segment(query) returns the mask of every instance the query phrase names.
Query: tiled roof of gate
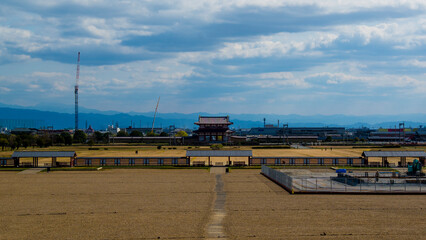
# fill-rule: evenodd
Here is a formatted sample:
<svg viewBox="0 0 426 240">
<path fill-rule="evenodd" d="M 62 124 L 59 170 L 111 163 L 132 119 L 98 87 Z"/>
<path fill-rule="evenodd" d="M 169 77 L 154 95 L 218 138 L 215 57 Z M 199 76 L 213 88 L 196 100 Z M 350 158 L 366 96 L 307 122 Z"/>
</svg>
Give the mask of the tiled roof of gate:
<svg viewBox="0 0 426 240">
<path fill-rule="evenodd" d="M 197 124 L 231 124 L 233 123 L 229 121 L 229 116 L 200 116 L 198 122 L 194 123 Z"/>
</svg>

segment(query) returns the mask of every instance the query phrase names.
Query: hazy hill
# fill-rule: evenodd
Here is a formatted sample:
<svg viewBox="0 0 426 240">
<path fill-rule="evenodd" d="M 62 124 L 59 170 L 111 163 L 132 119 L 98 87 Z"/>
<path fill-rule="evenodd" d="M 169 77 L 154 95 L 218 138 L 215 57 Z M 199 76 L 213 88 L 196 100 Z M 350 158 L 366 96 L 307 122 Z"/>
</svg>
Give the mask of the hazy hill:
<svg viewBox="0 0 426 240">
<path fill-rule="evenodd" d="M 288 123 L 290 127 L 319 127 L 328 126 L 360 127 L 362 126 L 374 128 L 383 127 L 387 128 L 398 126 L 398 123 L 404 121 L 407 127 L 417 127 L 420 125 L 426 125 L 426 114 L 391 115 L 393 116 L 380 115 L 360 116 L 334 115 L 327 116 L 323 115 L 304 116 L 291 114 L 292 115 L 256 114 L 237 114 L 221 113 L 217 114 L 201 113 L 184 114 L 180 113 L 158 113 L 155 126 L 165 128 L 171 125 L 178 127 L 195 128 L 194 122 L 196 122 L 199 115 L 229 115 L 231 120 L 234 124 L 230 127 L 237 128 L 242 128 L 259 127 L 263 126 L 263 118 L 266 118 L 266 123 L 276 125 L 279 119 L 281 124 Z M 129 127 L 132 122 L 134 127 L 151 127 L 154 113 L 124 113 L 95 111 L 91 113 L 90 110 L 82 108 L 80 112 L 79 117 L 79 127 L 84 128 L 86 123 L 96 129 L 105 129 L 109 125 L 118 123 L 119 127 Z M 0 107 L 0 125 L 4 119 L 24 119 L 43 120 L 43 126 L 52 126 L 56 129 L 69 128 L 74 128 L 74 114 L 69 112 L 57 112 L 41 110 L 12 107 Z"/>
</svg>

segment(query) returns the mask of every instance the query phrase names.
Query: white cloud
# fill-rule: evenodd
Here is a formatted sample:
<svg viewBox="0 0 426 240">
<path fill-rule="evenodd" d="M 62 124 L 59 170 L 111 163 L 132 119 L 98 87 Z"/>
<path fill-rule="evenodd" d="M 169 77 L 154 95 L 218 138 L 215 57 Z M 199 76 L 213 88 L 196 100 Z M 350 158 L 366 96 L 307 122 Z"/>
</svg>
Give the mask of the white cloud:
<svg viewBox="0 0 426 240">
<path fill-rule="evenodd" d="M 304 32 L 302 33 L 281 33 L 270 36 L 263 36 L 253 41 L 249 42 L 224 43 L 225 47 L 224 47 L 213 54 L 213 57 L 222 59 L 239 58 L 272 57 L 270 56 L 300 55 L 310 55 L 315 49 L 327 46 L 337 39 L 338 35 L 333 33 L 311 32 Z"/>
<path fill-rule="evenodd" d="M 0 87 L 0 92 L 9 92 L 12 90 L 10 88 L 4 87 Z"/>
<path fill-rule="evenodd" d="M 379 23 L 373 23 L 369 25 L 365 24 L 357 25 L 347 25 L 337 26 L 334 30 L 340 33 L 341 37 L 340 41 L 345 42 L 357 41 L 358 38 L 364 45 L 368 45 L 373 41 L 377 41 L 388 44 L 390 46 L 396 49 L 411 49 L 417 47 L 426 45 L 426 30 L 421 28 L 419 23 L 425 23 L 426 25 L 425 15 L 421 15 L 413 18 L 389 19 Z"/>
<path fill-rule="evenodd" d="M 64 78 L 71 78 L 71 76 L 70 75 L 66 73 L 56 72 L 34 72 L 30 75 L 34 77 L 49 78 L 59 78 L 57 77 Z"/>
<path fill-rule="evenodd" d="M 351 75 L 343 73 L 337 73 L 323 72 L 309 75 L 304 78 L 309 82 L 313 81 L 316 79 L 323 79 L 328 84 L 358 84 L 357 88 L 358 87 L 375 88 L 396 88 L 398 91 L 402 88 L 408 89 L 410 91 L 421 91 L 426 90 L 426 81 L 411 76 L 401 75 L 393 75 L 387 74 L 381 75 L 367 76 L 363 76 Z"/>
<path fill-rule="evenodd" d="M 230 96 L 222 96 L 224 97 L 219 97 L 218 100 L 222 102 L 228 102 L 233 103 L 238 102 L 242 102 L 246 101 L 246 98 L 242 97 Z"/>
<path fill-rule="evenodd" d="M 405 65 L 409 65 L 421 68 L 426 68 L 426 61 L 420 61 L 416 59 L 412 60 L 406 61 L 404 63 Z"/>
<path fill-rule="evenodd" d="M 306 88 L 310 87 L 310 84 L 306 82 L 303 78 L 298 78 L 294 77 L 292 73 L 288 72 L 272 72 L 268 73 L 254 74 L 240 75 L 236 75 L 232 76 L 244 79 L 242 84 L 253 87 L 268 88 L 273 88 L 286 86 L 290 87 L 301 88 Z"/>
</svg>

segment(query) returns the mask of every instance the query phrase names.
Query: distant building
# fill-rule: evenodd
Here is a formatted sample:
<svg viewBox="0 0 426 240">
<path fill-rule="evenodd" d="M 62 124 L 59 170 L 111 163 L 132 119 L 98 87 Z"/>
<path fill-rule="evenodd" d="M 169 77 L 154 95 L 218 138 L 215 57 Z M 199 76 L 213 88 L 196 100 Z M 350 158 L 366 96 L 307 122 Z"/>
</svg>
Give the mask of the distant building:
<svg viewBox="0 0 426 240">
<path fill-rule="evenodd" d="M 357 128 L 347 129 L 347 135 L 348 139 L 352 139 L 359 138 L 360 140 L 363 139 L 367 140 L 369 138 L 370 134 L 372 131 L 371 129 L 364 127 L 360 128 Z"/>
<path fill-rule="evenodd" d="M 199 130 L 193 132 L 198 135 L 199 142 L 211 143 L 215 143 L 228 142 L 230 137 L 233 132 L 228 127 L 234 123 L 229 121 L 229 116 L 211 116 L 207 117 L 203 116 L 199 116 L 198 122 L 193 123 L 199 126 Z"/>
<path fill-rule="evenodd" d="M 108 132 L 113 135 L 116 135 L 120 130 L 121 129 L 117 126 L 112 125 L 108 125 L 107 132 Z"/>
<path fill-rule="evenodd" d="M 63 132 L 67 132 L 71 134 L 74 131 L 72 130 L 62 129 L 58 130 L 48 129 L 38 129 L 37 132 L 38 135 L 48 134 L 49 135 L 58 135 L 62 133 Z"/>
<path fill-rule="evenodd" d="M 0 129 L 0 133 L 3 134 L 9 134 L 10 133 L 10 129 L 9 131 L 7 127 L 3 127 Z"/>
<path fill-rule="evenodd" d="M 88 126 L 90 127 L 86 129 L 85 132 L 87 134 L 92 134 L 96 131 L 91 127 L 91 125 Z"/>
<path fill-rule="evenodd" d="M 309 137 L 306 139 L 312 139 L 316 138 L 318 140 L 324 140 L 328 137 L 331 137 L 333 139 L 344 139 L 346 135 L 345 128 L 335 127 L 307 127 L 285 128 L 281 128 L 271 125 L 265 125 L 265 127 L 260 127 L 252 128 L 247 132 L 241 132 L 241 135 L 252 136 L 279 136 L 283 137 L 290 136 L 298 137 L 295 139 L 305 139 L 302 137 Z"/>
<path fill-rule="evenodd" d="M 400 129 L 398 128 L 392 128 L 388 129 L 384 128 L 380 128 L 375 131 L 371 132 L 370 135 L 369 139 L 370 141 L 383 142 L 394 142 L 409 141 L 413 140 L 416 136 L 417 129 L 409 128 Z"/>
<path fill-rule="evenodd" d="M 275 127 L 266 125 L 265 127 L 261 127 L 251 128 L 246 134 L 246 135 L 250 135 L 254 136 L 259 135 L 266 136 L 264 135 L 277 136 L 281 134 L 279 134 L 282 129 L 282 128 Z"/>
<path fill-rule="evenodd" d="M 418 130 L 417 128 L 415 139 L 419 141 L 426 141 L 426 127 L 422 127 L 422 125 Z"/>
<path fill-rule="evenodd" d="M 18 135 L 21 134 L 37 134 L 37 132 L 38 130 L 34 128 L 16 128 L 10 131 L 12 132 L 10 133 Z"/>
<path fill-rule="evenodd" d="M 346 134 L 346 131 L 344 127 L 299 127 L 297 128 L 286 128 L 282 130 L 283 131 L 278 134 L 282 135 L 280 134 L 287 136 L 317 136 L 319 141 L 320 140 L 325 140 L 328 136 L 332 138 L 333 139 L 339 139 L 339 140 L 344 138 Z"/>
</svg>

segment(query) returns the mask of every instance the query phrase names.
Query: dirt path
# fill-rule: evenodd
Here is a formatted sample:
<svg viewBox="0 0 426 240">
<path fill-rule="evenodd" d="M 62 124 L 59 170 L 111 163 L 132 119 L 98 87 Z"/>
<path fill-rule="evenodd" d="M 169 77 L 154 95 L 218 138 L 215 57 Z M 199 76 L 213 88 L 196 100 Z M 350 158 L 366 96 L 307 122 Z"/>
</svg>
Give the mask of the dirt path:
<svg viewBox="0 0 426 240">
<path fill-rule="evenodd" d="M 31 169 L 27 169 L 20 172 L 17 174 L 35 174 L 40 172 L 45 169 L 43 168 L 29 168 Z"/>
<path fill-rule="evenodd" d="M 225 207 L 226 197 L 226 193 L 224 190 L 224 183 L 222 177 L 223 174 L 216 174 L 216 178 L 215 195 L 215 199 L 213 207 L 213 210 L 211 214 L 209 223 L 206 230 L 207 232 L 207 239 L 213 239 L 217 238 L 226 239 L 226 236 L 223 225 L 223 220 L 226 215 Z"/>
</svg>

